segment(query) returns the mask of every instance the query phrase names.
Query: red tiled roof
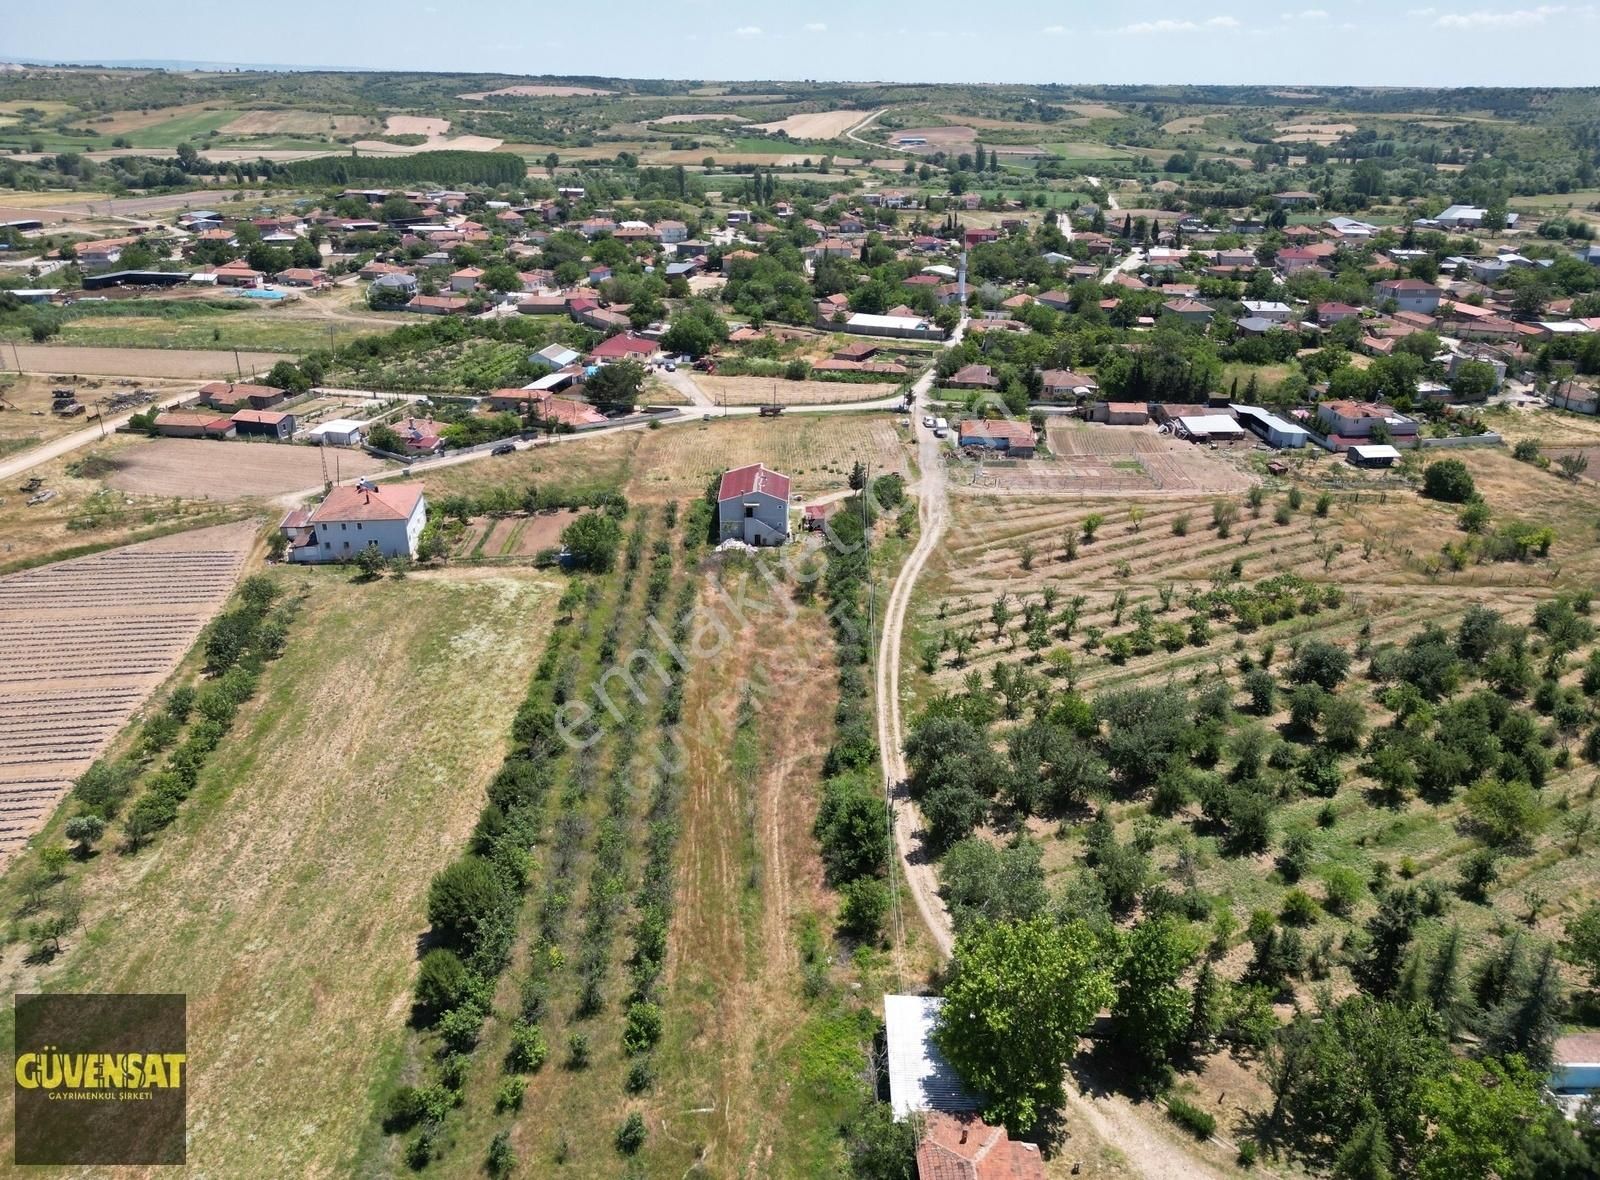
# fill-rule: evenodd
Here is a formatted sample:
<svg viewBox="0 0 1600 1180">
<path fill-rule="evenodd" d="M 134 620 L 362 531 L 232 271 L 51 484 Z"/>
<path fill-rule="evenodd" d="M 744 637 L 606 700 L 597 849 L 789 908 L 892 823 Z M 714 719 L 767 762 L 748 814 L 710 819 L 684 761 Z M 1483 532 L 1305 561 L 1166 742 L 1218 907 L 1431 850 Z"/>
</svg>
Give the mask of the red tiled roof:
<svg viewBox="0 0 1600 1180">
<path fill-rule="evenodd" d="M 409 519 L 423 493 L 423 486 L 414 483 L 378 486 L 370 490 L 354 486 L 336 486 L 311 514 L 310 523 L 317 524 L 366 521 L 403 521 Z"/>
<path fill-rule="evenodd" d="M 724 473 L 719 484 L 718 501 L 737 499 L 752 494 L 765 494 L 787 502 L 790 495 L 790 478 L 759 463 L 729 470 Z"/>
<path fill-rule="evenodd" d="M 970 437 L 983 438 L 1004 439 L 1014 444 L 1019 443 L 1032 444 L 1035 440 L 1032 427 L 1025 423 L 1004 419 L 989 421 L 982 421 L 975 419 L 966 419 L 960 425 L 960 436 L 964 440 Z"/>
<path fill-rule="evenodd" d="M 249 423 L 276 426 L 291 416 L 286 412 L 251 410 L 241 410 L 234 413 L 230 419 L 235 423 Z"/>
<path fill-rule="evenodd" d="M 657 342 L 629 333 L 621 333 L 604 341 L 590 352 L 591 357 L 602 359 L 618 359 L 638 355 L 652 355 L 660 350 L 660 346 Z"/>
<path fill-rule="evenodd" d="M 916 1155 L 918 1180 L 1045 1180 L 1045 1170 L 1039 1150 L 1035 1145 L 1010 1140 L 1004 1128 L 990 1126 L 974 1115 L 955 1115 L 934 1111 L 927 1115 L 925 1133 Z"/>
</svg>

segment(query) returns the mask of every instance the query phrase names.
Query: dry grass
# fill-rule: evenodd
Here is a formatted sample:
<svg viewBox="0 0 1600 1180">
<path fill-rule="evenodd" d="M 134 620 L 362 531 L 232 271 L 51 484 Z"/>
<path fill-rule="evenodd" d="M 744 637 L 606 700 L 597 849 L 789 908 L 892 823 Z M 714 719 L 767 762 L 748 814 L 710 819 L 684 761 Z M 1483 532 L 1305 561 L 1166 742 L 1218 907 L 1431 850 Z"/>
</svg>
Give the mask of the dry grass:
<svg viewBox="0 0 1600 1180">
<path fill-rule="evenodd" d="M 450 120 L 442 118 L 401 115 L 389 115 L 385 123 L 385 131 L 390 134 L 420 134 L 432 138 L 443 137 L 450 129 Z"/>
<path fill-rule="evenodd" d="M 677 114 L 649 120 L 647 122 L 664 125 L 690 124 L 704 122 L 726 122 L 747 123 L 748 119 L 730 112 L 709 112 L 711 113 Z"/>
<path fill-rule="evenodd" d="M 501 96 L 522 97 L 588 97 L 610 95 L 612 91 L 579 86 L 527 84 L 510 86 L 491 91 L 463 94 L 456 97 L 468 100 L 480 101 L 489 97 Z"/>
<path fill-rule="evenodd" d="M 717 405 L 746 406 L 772 403 L 788 406 L 818 405 L 867 401 L 890 396 L 898 386 L 894 383 L 876 384 L 811 380 L 802 381 L 742 376 L 718 376 L 695 374 L 694 381 Z"/>
<path fill-rule="evenodd" d="M 22 946 L 10 946 L 0 967 L 9 990 L 172 991 L 188 996 L 190 1167 L 214 1175 L 349 1176 L 361 1139 L 378 1131 L 366 1091 L 404 1040 L 416 939 L 427 926 L 423 901 L 430 876 L 462 849 L 482 801 L 484 784 L 502 759 L 510 719 L 532 669 L 554 598 L 542 580 L 520 577 L 423 576 L 353 588 L 341 572 L 290 573 L 285 581 L 309 594 L 284 656 L 272 666 L 206 770 L 177 824 L 134 859 L 104 851 L 85 873 L 86 923 L 55 963 L 41 971 L 21 966 Z"/>
<path fill-rule="evenodd" d="M 324 460 L 331 478 L 337 469 L 341 479 L 387 471 L 389 465 L 359 450 L 339 449 L 335 454 L 312 446 L 191 439 L 157 438 L 113 453 L 105 482 L 117 490 L 143 495 L 221 500 L 280 495 L 318 487 L 322 484 Z"/>
<path fill-rule="evenodd" d="M 218 129 L 221 135 L 347 135 L 369 133 L 376 129 L 376 121 L 365 116 L 337 115 L 324 112 L 296 110 L 278 111 L 247 111 Z"/>
<path fill-rule="evenodd" d="M 15 348 L 23 371 L 70 378 L 75 375 L 116 376 L 134 378 L 207 378 L 233 376 L 236 372 L 235 354 L 230 350 L 193 350 L 16 344 Z M 247 373 L 264 373 L 284 357 L 281 353 L 259 352 L 240 352 L 237 360 Z"/>
<path fill-rule="evenodd" d="M 753 129 L 771 133 L 782 131 L 792 138 L 825 140 L 835 138 L 864 120 L 870 112 L 855 110 L 840 110 L 791 115 L 781 120 L 752 125 Z"/>
</svg>

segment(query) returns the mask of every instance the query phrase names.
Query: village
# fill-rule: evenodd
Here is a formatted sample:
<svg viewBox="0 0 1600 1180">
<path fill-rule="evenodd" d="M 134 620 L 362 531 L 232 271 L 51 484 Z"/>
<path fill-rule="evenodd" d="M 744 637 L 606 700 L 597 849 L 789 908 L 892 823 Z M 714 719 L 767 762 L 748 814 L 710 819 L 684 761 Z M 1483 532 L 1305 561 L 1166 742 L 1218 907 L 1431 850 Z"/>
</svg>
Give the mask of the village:
<svg viewBox="0 0 1600 1180">
<path fill-rule="evenodd" d="M 148 108 L 107 114 L 77 67 L 1 70 L 0 112 L 0 513 L 0 915 L 0 974 L 12 987 L 189 994 L 189 1163 L 220 1174 L 827 1176 L 845 1180 L 1021 1180 L 1425 1175 L 1577 1180 L 1600 1159 L 1600 916 L 1592 807 L 1600 748 L 1595 485 L 1600 436 L 1600 215 L 1579 91 L 1520 92 L 696 83 L 328 72 L 302 111 L 292 76 L 121 69 Z M 260 1068 L 285 1079 L 282 1098 L 234 1100 Z"/>
</svg>

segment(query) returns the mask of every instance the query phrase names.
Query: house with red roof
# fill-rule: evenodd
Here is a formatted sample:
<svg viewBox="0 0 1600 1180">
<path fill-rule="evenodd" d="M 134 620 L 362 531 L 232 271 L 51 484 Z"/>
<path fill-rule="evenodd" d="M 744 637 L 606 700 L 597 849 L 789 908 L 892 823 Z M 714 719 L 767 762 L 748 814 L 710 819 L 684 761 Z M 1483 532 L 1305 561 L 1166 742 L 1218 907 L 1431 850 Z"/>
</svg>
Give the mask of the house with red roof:
<svg viewBox="0 0 1600 1180">
<path fill-rule="evenodd" d="M 924 1132 L 916 1152 L 916 1163 L 919 1180 L 1045 1180 L 1046 1173 L 1039 1148 L 1034 1144 L 1011 1140 L 1004 1127 L 991 1126 L 972 1113 L 954 1114 L 931 1110 L 926 1116 Z"/>
<path fill-rule="evenodd" d="M 629 359 L 647 361 L 657 355 L 661 350 L 659 342 L 628 332 L 624 332 L 607 339 L 590 352 L 590 359 L 599 362 Z"/>
<path fill-rule="evenodd" d="M 736 539 L 753 546 L 780 545 L 789 540 L 789 505 L 791 489 L 790 477 L 767 468 L 759 463 L 729 470 L 722 475 L 718 489 L 718 540 Z"/>
<path fill-rule="evenodd" d="M 352 486 L 335 487 L 315 509 L 296 509 L 286 516 L 279 527 L 289 542 L 288 559 L 298 563 L 328 563 L 352 560 L 373 544 L 385 558 L 403 557 L 414 558 L 426 518 L 426 503 L 423 486 L 415 483 L 383 484 L 364 479 Z"/>
</svg>

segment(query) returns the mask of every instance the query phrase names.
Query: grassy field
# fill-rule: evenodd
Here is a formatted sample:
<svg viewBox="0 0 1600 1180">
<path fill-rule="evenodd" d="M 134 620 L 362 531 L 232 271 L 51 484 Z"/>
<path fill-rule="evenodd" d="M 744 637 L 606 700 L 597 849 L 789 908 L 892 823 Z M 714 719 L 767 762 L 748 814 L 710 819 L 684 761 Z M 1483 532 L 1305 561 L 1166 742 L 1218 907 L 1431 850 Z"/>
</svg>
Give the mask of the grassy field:
<svg viewBox="0 0 1600 1180">
<path fill-rule="evenodd" d="M 553 598 L 540 578 L 443 573 L 353 588 L 340 570 L 279 573 L 291 591 L 303 585 L 307 595 L 284 656 L 266 670 L 260 691 L 213 757 L 176 825 L 135 857 L 107 848 L 86 871 L 84 925 L 53 965 L 26 967 L 16 943 L 0 959 L 8 990 L 172 991 L 187 993 L 191 1069 L 189 1165 L 220 1175 L 348 1175 L 359 1140 L 374 1125 L 364 1089 L 396 1051 L 404 1032 L 415 938 L 426 926 L 422 902 L 429 878 L 466 840 L 532 665 Z"/>
</svg>

